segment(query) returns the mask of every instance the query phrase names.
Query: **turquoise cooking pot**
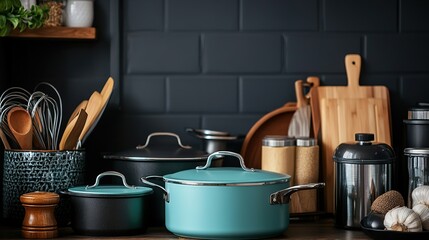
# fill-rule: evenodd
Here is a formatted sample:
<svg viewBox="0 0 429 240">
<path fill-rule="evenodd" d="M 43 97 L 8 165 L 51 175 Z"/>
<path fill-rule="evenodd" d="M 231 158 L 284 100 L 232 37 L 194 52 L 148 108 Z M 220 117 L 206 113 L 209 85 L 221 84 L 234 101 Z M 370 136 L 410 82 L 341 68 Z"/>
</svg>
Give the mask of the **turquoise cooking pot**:
<svg viewBox="0 0 429 240">
<path fill-rule="evenodd" d="M 218 151 L 210 155 L 205 166 L 199 167 L 162 176 L 149 176 L 141 178 L 143 183 L 160 188 L 164 191 L 165 209 L 165 223 L 168 230 L 177 236 L 205 239 L 248 238 L 265 238 L 280 235 L 287 229 L 289 222 L 289 205 L 290 195 L 296 191 L 324 187 L 324 183 L 318 183 L 289 187 L 290 181 L 289 175 L 247 168 L 241 155 L 227 151 Z M 212 160 L 223 156 L 232 156 L 239 159 L 241 167 L 210 168 Z M 165 189 L 149 180 L 161 177 L 165 183 Z"/>
</svg>

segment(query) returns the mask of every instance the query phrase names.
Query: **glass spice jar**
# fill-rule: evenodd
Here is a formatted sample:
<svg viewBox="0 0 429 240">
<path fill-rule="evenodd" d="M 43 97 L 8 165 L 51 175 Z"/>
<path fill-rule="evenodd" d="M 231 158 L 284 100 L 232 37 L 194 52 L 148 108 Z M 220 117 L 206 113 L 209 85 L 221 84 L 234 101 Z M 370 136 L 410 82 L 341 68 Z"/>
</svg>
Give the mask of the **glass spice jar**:
<svg viewBox="0 0 429 240">
<path fill-rule="evenodd" d="M 268 135 L 263 138 L 262 143 L 262 153 L 261 164 L 263 170 L 277 172 L 287 174 L 291 177 L 290 185 L 293 185 L 294 172 L 295 166 L 295 146 L 296 142 L 295 138 L 279 135 Z"/>
<path fill-rule="evenodd" d="M 41 5 L 45 5 L 48 6 L 49 10 L 48 18 L 45 20 L 44 25 L 46 27 L 54 27 L 61 26 L 63 21 L 63 11 L 64 5 L 65 7 L 64 1 L 44 0 L 41 3 Z"/>
</svg>

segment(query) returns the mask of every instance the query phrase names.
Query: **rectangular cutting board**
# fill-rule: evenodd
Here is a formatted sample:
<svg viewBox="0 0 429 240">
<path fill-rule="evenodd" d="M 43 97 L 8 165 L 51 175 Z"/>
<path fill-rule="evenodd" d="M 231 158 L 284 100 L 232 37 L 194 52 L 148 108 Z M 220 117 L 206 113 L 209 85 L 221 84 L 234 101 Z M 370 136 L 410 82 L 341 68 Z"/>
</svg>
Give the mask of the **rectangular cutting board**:
<svg viewBox="0 0 429 240">
<path fill-rule="evenodd" d="M 361 57 L 356 54 L 350 54 L 345 56 L 345 62 L 348 82 L 347 86 L 318 86 L 316 96 L 318 98 L 319 106 L 318 113 L 320 118 L 321 126 L 320 139 L 322 171 L 321 172 L 322 178 L 326 183 L 324 200 L 326 213 L 335 213 L 335 201 L 334 196 L 335 192 L 335 177 L 333 155 L 336 147 L 340 144 L 346 142 L 354 142 L 355 133 L 374 133 L 376 142 L 382 142 L 391 145 L 391 125 L 389 92 L 386 86 L 359 86 L 359 79 L 361 64 Z"/>
</svg>

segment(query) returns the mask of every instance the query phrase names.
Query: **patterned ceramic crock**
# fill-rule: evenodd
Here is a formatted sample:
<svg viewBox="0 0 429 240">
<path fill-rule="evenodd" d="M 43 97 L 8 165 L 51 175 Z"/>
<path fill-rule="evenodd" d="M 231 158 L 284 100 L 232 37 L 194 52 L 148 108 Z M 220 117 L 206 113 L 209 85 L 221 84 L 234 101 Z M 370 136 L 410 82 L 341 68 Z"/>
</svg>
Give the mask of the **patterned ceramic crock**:
<svg viewBox="0 0 429 240">
<path fill-rule="evenodd" d="M 24 209 L 21 204 L 19 198 L 22 194 L 35 191 L 57 192 L 78 185 L 84 184 L 85 158 L 85 151 L 81 150 L 65 151 L 32 151 L 10 150 L 4 150 L 4 157 L 3 180 L 3 218 L 12 223 L 21 224 L 24 216 Z M 62 198 L 56 210 L 56 218 L 59 225 L 64 225 L 68 223 L 69 219 L 69 211 L 68 200 Z"/>
</svg>

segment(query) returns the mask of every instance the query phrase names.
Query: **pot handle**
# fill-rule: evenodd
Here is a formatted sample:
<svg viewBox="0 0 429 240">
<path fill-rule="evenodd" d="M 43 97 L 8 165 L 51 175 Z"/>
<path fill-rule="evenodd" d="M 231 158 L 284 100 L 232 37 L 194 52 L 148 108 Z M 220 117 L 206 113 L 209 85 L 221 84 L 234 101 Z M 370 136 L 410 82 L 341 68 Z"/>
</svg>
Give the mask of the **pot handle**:
<svg viewBox="0 0 429 240">
<path fill-rule="evenodd" d="M 209 155 L 206 164 L 203 166 L 197 166 L 196 169 L 199 170 L 204 170 L 210 167 L 211 165 L 212 160 L 215 158 L 220 158 L 223 156 L 232 156 L 238 158 L 239 160 L 240 165 L 243 170 L 246 171 L 254 172 L 255 170 L 252 168 L 247 168 L 245 165 L 243 157 L 239 154 L 234 152 L 228 151 L 218 151 Z"/>
<path fill-rule="evenodd" d="M 299 185 L 290 187 L 283 190 L 278 191 L 270 195 L 270 203 L 271 205 L 280 204 L 287 204 L 290 202 L 290 198 L 292 194 L 296 192 L 301 190 L 316 189 L 323 188 L 325 185 L 325 183 L 308 183 L 310 184 Z"/>
<path fill-rule="evenodd" d="M 156 132 L 149 134 L 144 145 L 140 145 L 136 146 L 136 149 L 142 149 L 146 148 L 149 144 L 150 143 L 150 139 L 154 136 L 169 136 L 176 137 L 178 145 L 183 148 L 187 149 L 191 149 L 192 147 L 187 145 L 183 145 L 181 142 L 181 141 L 180 137 L 176 134 L 169 132 Z"/>
<path fill-rule="evenodd" d="M 163 177 L 162 176 L 152 175 L 153 176 L 142 177 L 141 180 L 143 183 L 148 185 L 151 186 L 159 188 L 163 191 L 163 197 L 166 202 L 169 202 L 169 195 L 165 188 L 157 184 L 150 182 L 149 179 L 162 179 L 163 181 Z"/>
<path fill-rule="evenodd" d="M 122 173 L 114 171 L 105 171 L 107 172 L 100 173 L 96 178 L 96 180 L 94 184 L 90 186 L 87 185 L 85 188 L 85 189 L 94 188 L 98 186 L 101 178 L 105 176 L 116 176 L 121 178 L 122 180 L 123 185 L 127 188 L 133 189 L 137 187 L 133 186 L 132 186 L 128 184 L 127 183 L 125 177 Z"/>
</svg>

